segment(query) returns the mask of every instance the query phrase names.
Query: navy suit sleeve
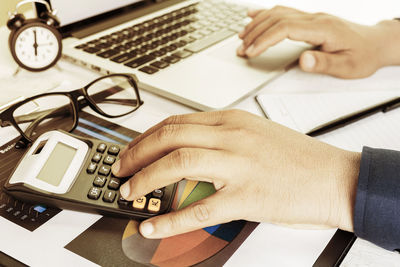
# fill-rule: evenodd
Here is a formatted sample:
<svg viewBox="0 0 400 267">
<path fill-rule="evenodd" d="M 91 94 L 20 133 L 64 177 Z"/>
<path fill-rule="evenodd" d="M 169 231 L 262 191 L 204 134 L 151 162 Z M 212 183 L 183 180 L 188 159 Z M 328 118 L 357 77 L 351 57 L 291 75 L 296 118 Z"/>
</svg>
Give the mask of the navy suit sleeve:
<svg viewBox="0 0 400 267">
<path fill-rule="evenodd" d="M 356 198 L 354 212 L 354 231 L 357 236 L 372 242 L 379 246 L 389 250 L 398 250 L 400 247 L 400 151 L 387 150 L 381 149 L 375 149 L 368 147 L 364 147 L 362 153 Z"/>
</svg>

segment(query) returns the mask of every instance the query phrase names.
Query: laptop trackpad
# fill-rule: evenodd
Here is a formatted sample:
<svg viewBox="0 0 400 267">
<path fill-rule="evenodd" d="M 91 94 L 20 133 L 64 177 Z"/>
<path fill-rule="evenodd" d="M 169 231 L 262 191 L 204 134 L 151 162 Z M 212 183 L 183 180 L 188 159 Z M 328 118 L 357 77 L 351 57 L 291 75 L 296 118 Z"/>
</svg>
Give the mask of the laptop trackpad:
<svg viewBox="0 0 400 267">
<path fill-rule="evenodd" d="M 230 64 L 246 66 L 247 68 L 265 71 L 275 71 L 283 68 L 297 59 L 303 51 L 311 47 L 311 46 L 301 42 L 295 42 L 287 39 L 270 48 L 259 56 L 251 59 L 236 56 L 236 50 L 240 45 L 242 41 L 236 38 L 225 43 L 220 46 L 210 50 L 207 55 L 215 59 L 218 59 L 226 62 Z"/>
</svg>

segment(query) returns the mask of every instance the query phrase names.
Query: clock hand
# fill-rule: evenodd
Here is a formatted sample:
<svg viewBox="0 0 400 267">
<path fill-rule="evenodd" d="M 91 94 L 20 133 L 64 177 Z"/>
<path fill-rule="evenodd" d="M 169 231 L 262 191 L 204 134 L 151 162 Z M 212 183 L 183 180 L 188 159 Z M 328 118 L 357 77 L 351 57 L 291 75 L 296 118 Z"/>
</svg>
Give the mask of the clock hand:
<svg viewBox="0 0 400 267">
<path fill-rule="evenodd" d="M 37 45 L 40 46 L 44 46 L 49 45 L 53 45 L 53 43 L 51 42 L 49 43 L 41 43 Z"/>
<path fill-rule="evenodd" d="M 37 56 L 37 47 L 38 49 L 37 39 L 36 30 L 33 31 L 34 35 L 34 42 L 33 46 L 35 50 L 35 56 Z"/>
</svg>

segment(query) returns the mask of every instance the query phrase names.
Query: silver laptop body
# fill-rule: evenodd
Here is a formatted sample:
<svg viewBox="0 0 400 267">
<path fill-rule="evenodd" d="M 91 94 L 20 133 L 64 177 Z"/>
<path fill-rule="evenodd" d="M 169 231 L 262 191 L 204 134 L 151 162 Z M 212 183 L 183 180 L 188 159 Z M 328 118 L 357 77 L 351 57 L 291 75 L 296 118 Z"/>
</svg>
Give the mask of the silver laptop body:
<svg viewBox="0 0 400 267">
<path fill-rule="evenodd" d="M 247 96 L 284 71 L 287 66 L 298 58 L 301 52 L 308 48 L 305 44 L 286 40 L 273 47 L 255 59 L 247 59 L 236 56 L 236 50 L 242 41 L 236 36 L 250 20 L 246 16 L 247 8 L 237 4 L 215 0 L 168 0 L 160 2 L 137 0 L 120 0 L 116 1 L 98 0 L 83 1 L 51 0 L 52 7 L 57 9 L 61 22 L 61 30 L 64 36 L 63 43 L 63 55 L 74 62 L 105 74 L 118 72 L 133 73 L 137 75 L 140 88 L 157 94 L 201 110 L 211 110 L 228 108 Z M 80 11 L 75 10 L 82 4 Z M 88 6 L 92 2 L 92 7 Z"/>
</svg>

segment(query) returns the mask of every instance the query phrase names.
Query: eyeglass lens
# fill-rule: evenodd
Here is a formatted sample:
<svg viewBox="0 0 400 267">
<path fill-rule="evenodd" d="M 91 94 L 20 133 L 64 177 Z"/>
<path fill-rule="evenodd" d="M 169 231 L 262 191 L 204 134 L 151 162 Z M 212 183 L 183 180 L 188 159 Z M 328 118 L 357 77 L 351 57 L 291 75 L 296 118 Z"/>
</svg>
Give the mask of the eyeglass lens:
<svg viewBox="0 0 400 267">
<path fill-rule="evenodd" d="M 27 102 L 20 106 L 14 111 L 13 116 L 15 121 L 26 136 L 33 140 L 38 136 L 47 131 L 57 129 L 68 131 L 72 130 L 74 123 L 74 114 L 73 105 L 70 98 L 68 96 L 55 94 L 56 95 L 48 95 L 39 97 Z"/>
<path fill-rule="evenodd" d="M 133 86 L 130 83 L 128 78 L 124 76 L 112 76 L 110 77 L 106 77 L 98 81 L 87 88 L 87 92 L 89 96 L 100 110 L 105 113 L 111 116 L 120 116 L 131 112 L 136 109 L 139 105 L 136 93 Z"/>
</svg>

